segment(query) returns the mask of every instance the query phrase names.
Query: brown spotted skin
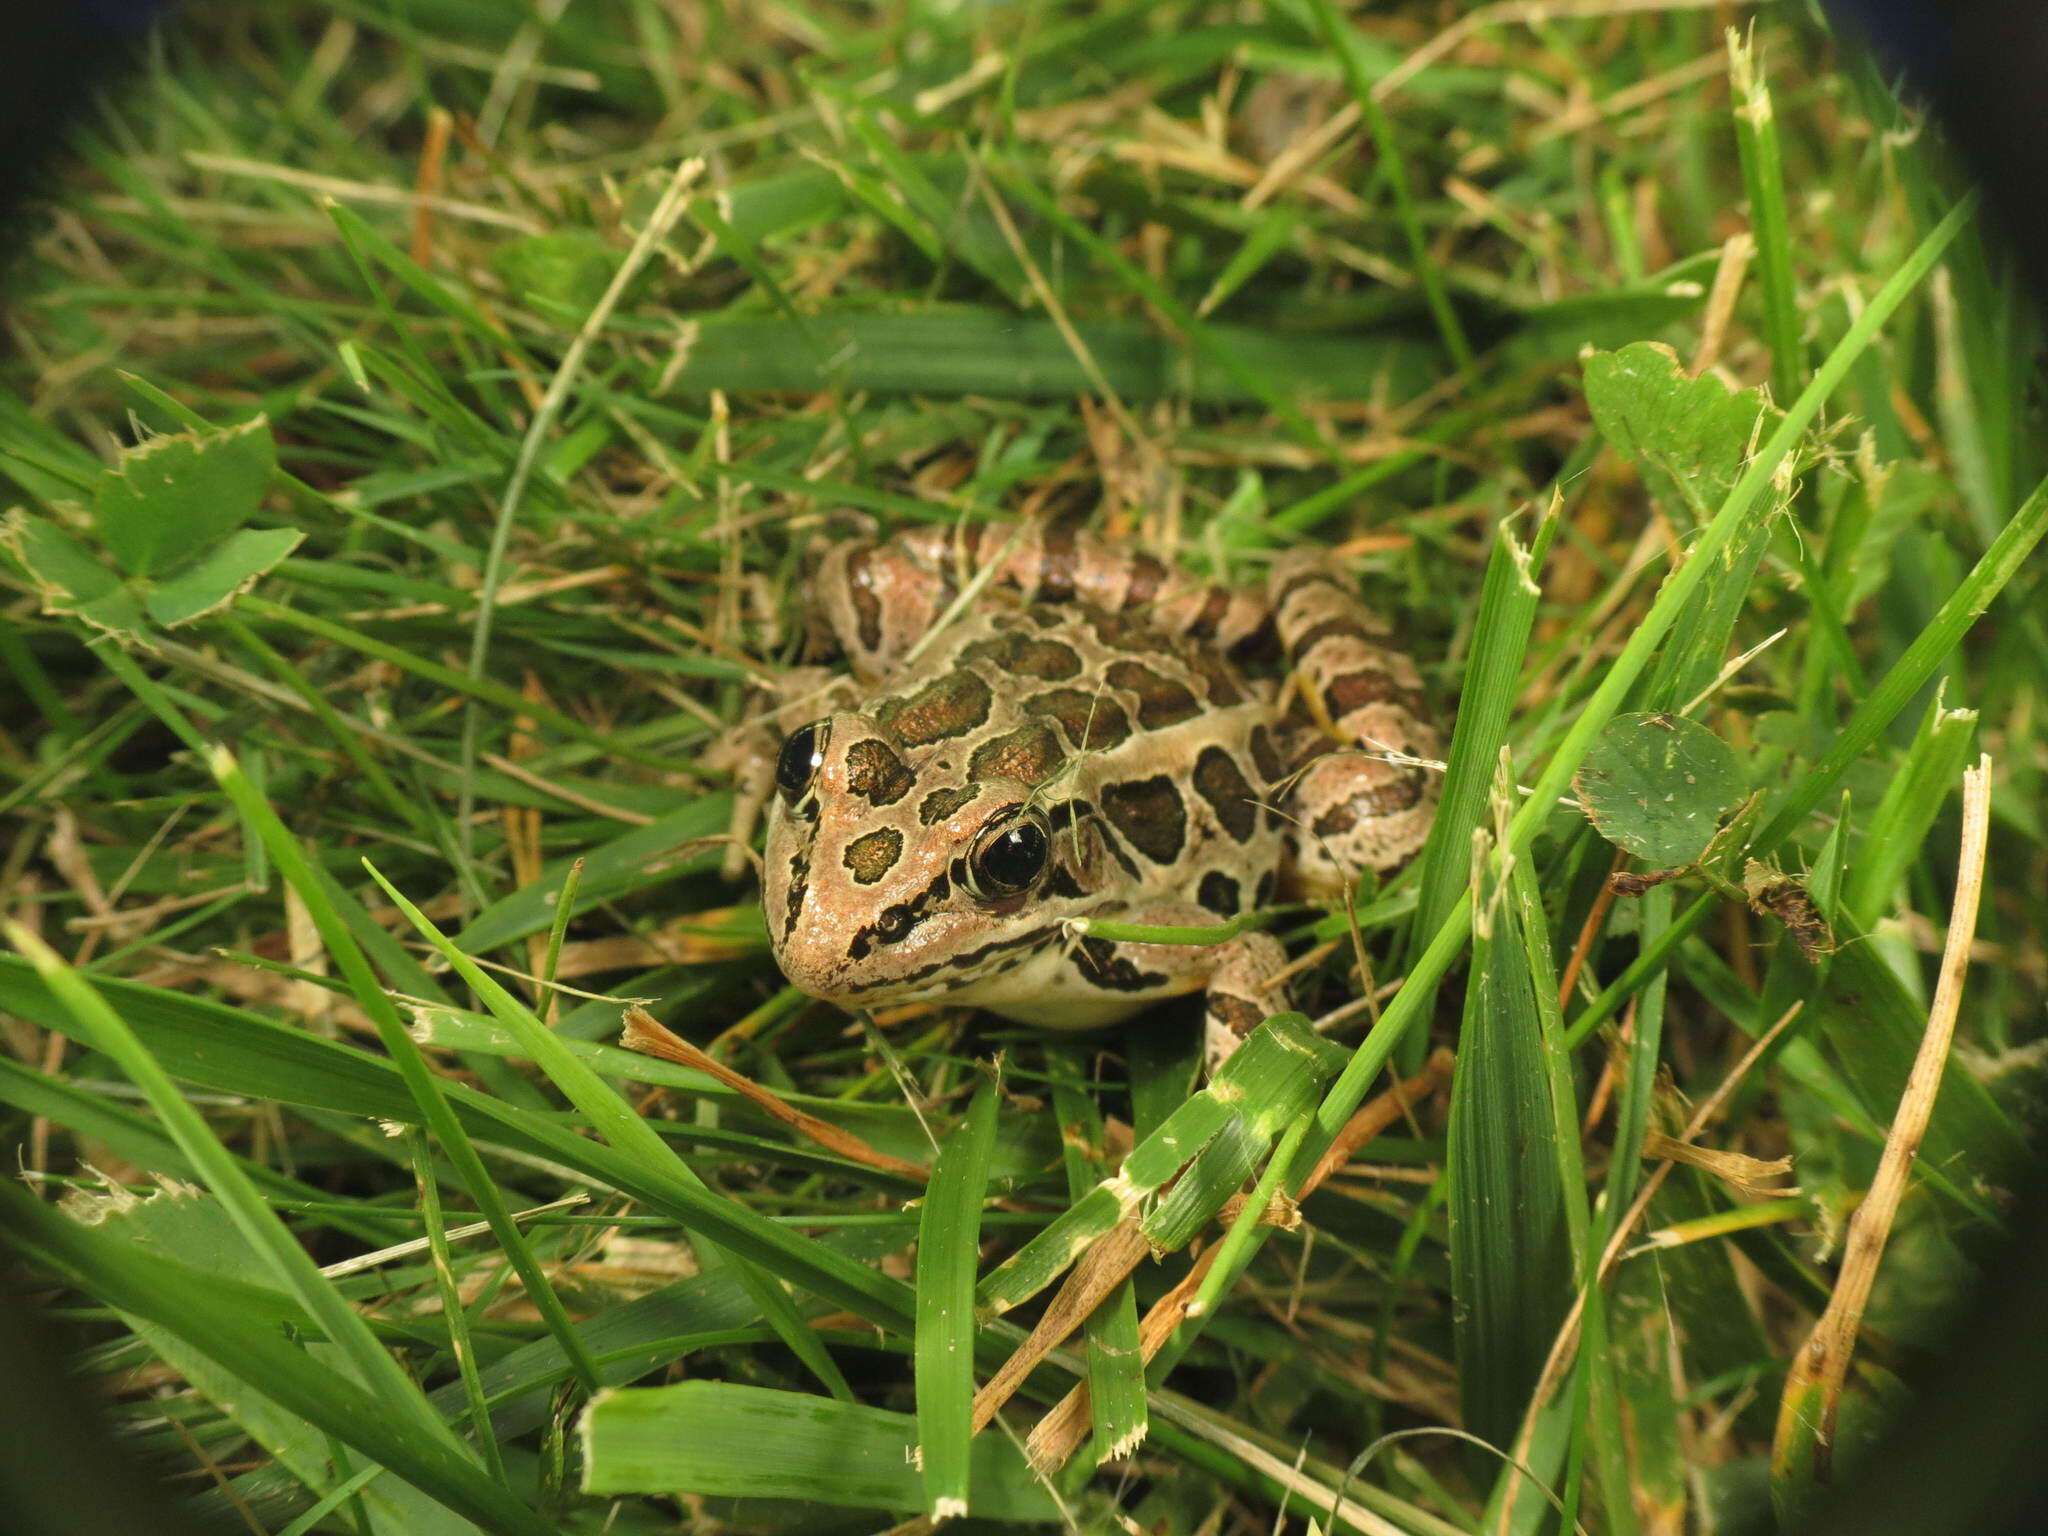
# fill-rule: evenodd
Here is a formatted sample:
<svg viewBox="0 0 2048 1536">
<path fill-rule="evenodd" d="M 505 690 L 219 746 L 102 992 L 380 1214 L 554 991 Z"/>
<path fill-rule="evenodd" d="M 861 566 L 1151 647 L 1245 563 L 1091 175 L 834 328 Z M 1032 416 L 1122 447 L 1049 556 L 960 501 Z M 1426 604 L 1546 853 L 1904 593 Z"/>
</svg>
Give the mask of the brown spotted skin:
<svg viewBox="0 0 2048 1536">
<path fill-rule="evenodd" d="M 1055 1028 L 1091 1028 L 1128 1016 L 1156 998 L 1208 989 L 1213 1052 L 1287 1002 L 1264 986 L 1285 960 L 1274 940 L 1252 932 L 1221 946 L 1137 945 L 1074 936 L 1072 918 L 1208 926 L 1270 899 L 1276 887 L 1339 895 L 1363 872 L 1395 869 L 1418 850 L 1434 810 L 1436 785 L 1428 771 L 1368 755 L 1376 750 L 1432 759 L 1438 751 L 1412 663 L 1382 643 L 1350 588 L 1309 561 L 1283 561 L 1260 596 L 1205 584 L 1156 560 L 1053 522 L 918 529 L 885 542 L 835 545 L 820 562 L 809 597 L 813 627 L 844 655 L 863 691 L 851 706 L 823 712 L 823 760 L 801 795 L 774 797 L 766 846 L 764 907 L 777 960 L 801 990 L 852 1007 L 938 998 Z M 1045 868 L 1022 894 L 977 892 L 970 867 L 980 840 L 1025 814 L 1050 834 Z M 1269 662 L 1283 645 L 1299 677 L 1285 690 Z M 986 575 L 959 618 L 935 629 L 976 576 Z"/>
<path fill-rule="evenodd" d="M 1260 818 L 1248 735 L 1272 710 L 1252 684 L 1231 676 L 1233 703 L 1208 703 L 1209 680 L 1191 645 L 1148 630 L 1103 636 L 1099 615 L 1082 605 L 995 603 L 948 631 L 899 678 L 853 710 L 827 716 L 824 758 L 810 794 L 771 811 L 764 901 L 778 958 L 790 979 L 811 994 L 858 1006 L 941 996 L 1031 1022 L 1082 1028 L 1113 1021 L 1151 1000 L 1202 986 L 1185 950 L 1068 941 L 1063 921 L 1177 908 L 1208 924 L 1222 915 L 1200 904 L 1224 888 L 1248 902 L 1252 871 L 1277 867 L 1284 854 L 1283 831 Z M 1050 867 L 1032 895 L 1010 903 L 982 901 L 969 890 L 964 866 L 978 832 L 992 816 L 1026 803 L 1044 809 L 1052 829 Z M 898 907 L 915 917 L 899 936 L 875 918 Z M 1187 707 L 1156 708 L 1167 694 L 1190 701 Z"/>
</svg>

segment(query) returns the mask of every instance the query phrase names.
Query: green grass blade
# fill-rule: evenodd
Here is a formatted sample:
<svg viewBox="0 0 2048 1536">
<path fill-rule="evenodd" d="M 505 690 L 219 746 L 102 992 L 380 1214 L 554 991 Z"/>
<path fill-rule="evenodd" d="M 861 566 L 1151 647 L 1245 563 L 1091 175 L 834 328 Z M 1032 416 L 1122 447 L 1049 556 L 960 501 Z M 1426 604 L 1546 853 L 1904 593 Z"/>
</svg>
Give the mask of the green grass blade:
<svg viewBox="0 0 2048 1536">
<path fill-rule="evenodd" d="M 798 1499 L 836 1506 L 909 1512 L 923 1510 L 925 1494 L 914 1456 L 918 1427 L 910 1416 L 813 1396 L 726 1383 L 688 1382 L 677 1386 L 609 1391 L 592 1402 L 580 1421 L 584 1493 L 601 1496 L 641 1492 L 686 1493 L 743 1498 Z M 999 1436 L 983 1436 L 973 1447 L 973 1503 L 987 1518 L 1040 1521 L 1056 1518 L 1057 1506 L 1032 1477 L 1011 1445 Z"/>
<path fill-rule="evenodd" d="M 1338 15 L 1330 0 L 1307 0 L 1328 48 L 1336 55 L 1353 96 L 1370 131 L 1408 246 L 1414 276 L 1454 364 L 1463 370 L 1473 364 L 1473 351 L 1444 285 L 1441 269 L 1417 210 L 1404 161 L 1386 113 L 1378 99 L 1358 50 L 1355 32 Z"/>
<path fill-rule="evenodd" d="M 2048 530 L 2048 480 L 2043 480 L 2025 500 L 1931 620 L 1860 703 L 1819 764 L 1802 779 L 1757 837 L 1758 847 L 1767 852 L 1780 845 L 1803 818 L 1832 793 L 1852 764 L 1865 753 L 1911 700 L 1936 676 L 1964 635 L 2018 571 Z"/>
<path fill-rule="evenodd" d="M 1940 670 L 1968 630 L 1997 597 L 2048 532 L 2048 481 L 2042 482 L 2014 514 L 1969 573 L 1851 715 L 1818 765 L 1801 777 L 1757 837 L 1752 851 L 1765 857 L 1780 846 Z M 1710 893 L 1692 900 L 1655 944 L 1648 947 L 1571 1022 L 1570 1043 L 1575 1046 L 1618 1011 L 1719 905 L 1719 897 Z"/>
<path fill-rule="evenodd" d="M 454 1271 L 430 1149 L 424 1138 L 415 1132 L 407 1135 L 437 1290 L 450 1337 L 450 1345 L 469 1410 L 473 1433 L 492 1478 L 504 1483 L 505 1470 L 477 1370 L 477 1360 L 466 1309 Z"/>
<path fill-rule="evenodd" d="M 1977 712 L 1946 707 L 1938 691 L 1900 767 L 1888 783 L 1849 868 L 1847 883 L 1840 898 L 1843 911 L 1854 925 L 1868 932 L 1884 914 L 1954 787 L 1959 784 L 1976 736 Z"/>
<path fill-rule="evenodd" d="M 1446 1165 L 1453 1316 L 1464 1426 L 1494 1445 L 1510 1446 L 1570 1298 L 1571 1260 L 1556 1138 L 1559 1129 L 1529 962 L 1515 906 L 1505 885 L 1487 899 L 1486 920 L 1478 929 L 1452 1088 Z"/>
<path fill-rule="evenodd" d="M 1537 581 L 1561 516 L 1555 501 L 1538 524 L 1530 548 L 1523 550 L 1506 521 L 1498 527 L 1482 586 L 1437 813 L 1419 860 L 1418 894 L 1408 933 L 1410 947 L 1417 947 L 1438 931 L 1470 880 L 1472 832 L 1483 823 L 1489 790 L 1508 732 L 1541 593 Z"/>
<path fill-rule="evenodd" d="M 989 1155 L 1001 1089 L 992 1080 L 979 1087 L 964 1119 L 943 1140 L 921 1208 L 917 1251 L 916 1416 L 925 1513 L 935 1523 L 968 1513 L 971 1472 L 971 1407 L 974 1394 L 974 1289 L 979 1257 L 982 1206 L 988 1190 Z"/>
<path fill-rule="evenodd" d="M 1525 855 L 1590 745 L 1617 710 L 1718 554 L 1746 525 L 1764 491 L 1816 413 L 1856 358 L 1933 266 L 1974 210 L 1973 202 L 1955 207 L 1881 288 L 1808 385 L 1694 543 L 1690 558 L 1671 576 L 1552 755 L 1510 828 L 1510 850 L 1518 857 Z M 1411 968 L 1407 982 L 1389 1004 L 1372 1033 L 1326 1097 L 1318 1116 L 1318 1129 L 1296 1161 L 1296 1188 L 1355 1110 L 1402 1036 L 1423 1017 L 1423 1002 L 1463 948 L 1472 917 L 1469 895 L 1456 905 Z"/>
<path fill-rule="evenodd" d="M 328 951 L 348 979 L 356 999 L 372 1019 L 427 1127 L 452 1163 L 544 1320 L 563 1342 L 588 1389 L 597 1386 L 594 1371 L 582 1356 L 566 1311 L 461 1124 L 449 1108 L 441 1086 L 369 968 L 369 964 L 304 855 L 265 798 L 246 780 L 232 754 L 218 747 L 208 757 L 215 778 L 269 850 L 280 871 L 305 904 Z"/>
<path fill-rule="evenodd" d="M 1728 42 L 1737 144 L 1755 240 L 1775 392 L 1782 398 L 1792 398 L 1805 371 L 1781 149 L 1772 97 L 1762 77 L 1754 44 L 1731 28 Z"/>
</svg>

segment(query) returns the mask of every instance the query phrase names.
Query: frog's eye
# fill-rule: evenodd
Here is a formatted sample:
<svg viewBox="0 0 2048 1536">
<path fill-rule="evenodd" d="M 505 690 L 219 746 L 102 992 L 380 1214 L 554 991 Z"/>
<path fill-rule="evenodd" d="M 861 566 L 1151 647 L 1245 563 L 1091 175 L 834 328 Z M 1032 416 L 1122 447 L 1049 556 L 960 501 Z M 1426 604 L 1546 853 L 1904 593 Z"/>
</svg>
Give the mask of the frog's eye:
<svg viewBox="0 0 2048 1536">
<path fill-rule="evenodd" d="M 985 901 L 1021 895 L 1036 884 L 1048 866 L 1052 841 L 1043 815 L 1029 807 L 1019 807 L 999 814 L 984 825 L 977 836 L 967 861 L 967 884 L 972 894 Z"/>
<path fill-rule="evenodd" d="M 827 739 L 827 722 L 819 721 L 801 726 L 786 739 L 778 756 L 775 773 L 777 786 L 786 800 L 793 805 L 807 793 L 823 763 Z"/>
</svg>

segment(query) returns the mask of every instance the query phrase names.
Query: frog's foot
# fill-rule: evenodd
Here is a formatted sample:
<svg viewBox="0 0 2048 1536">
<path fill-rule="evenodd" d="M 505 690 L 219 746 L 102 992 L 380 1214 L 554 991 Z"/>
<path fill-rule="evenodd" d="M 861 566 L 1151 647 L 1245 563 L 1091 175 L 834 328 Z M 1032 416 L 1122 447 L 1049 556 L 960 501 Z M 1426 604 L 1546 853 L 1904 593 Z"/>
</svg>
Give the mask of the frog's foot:
<svg viewBox="0 0 2048 1536">
<path fill-rule="evenodd" d="M 1437 805 L 1439 739 L 1428 721 L 1419 677 L 1410 658 L 1376 638 L 1382 627 L 1342 580 L 1309 555 L 1296 555 L 1276 564 L 1269 589 L 1279 635 L 1296 670 L 1296 681 L 1316 730 L 1300 760 L 1311 760 L 1288 796 L 1298 825 L 1295 874 L 1307 895 L 1342 896 L 1362 870 L 1391 871 L 1413 857 L 1425 841 Z"/>
<path fill-rule="evenodd" d="M 826 667 L 797 667 L 784 672 L 762 697 L 758 710 L 713 743 L 703 757 L 704 766 L 734 775 L 734 797 L 721 873 L 730 881 L 746 874 L 749 853 L 762 812 L 773 789 L 776 762 L 785 738 L 798 726 L 850 705 L 855 696 L 852 681 Z"/>
<path fill-rule="evenodd" d="M 1285 949 L 1270 934 L 1250 931 L 1221 946 L 1207 988 L 1205 1022 L 1205 1073 L 1211 1077 L 1254 1029 L 1271 1016 L 1291 1006 L 1279 976 L 1286 963 Z"/>
</svg>

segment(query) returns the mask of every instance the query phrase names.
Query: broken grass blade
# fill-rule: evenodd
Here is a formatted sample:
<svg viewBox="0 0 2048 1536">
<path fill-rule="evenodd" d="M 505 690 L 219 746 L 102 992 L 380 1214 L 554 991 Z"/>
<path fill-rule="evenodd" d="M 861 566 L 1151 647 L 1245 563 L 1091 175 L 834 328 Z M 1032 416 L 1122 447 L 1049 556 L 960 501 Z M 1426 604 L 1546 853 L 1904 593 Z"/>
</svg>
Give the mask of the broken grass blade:
<svg viewBox="0 0 2048 1536">
<path fill-rule="evenodd" d="M 1192 1096 L 1128 1156 L 1117 1174 L 1103 1181 L 984 1279 L 977 1294 L 982 1305 L 1001 1314 L 1048 1286 L 1093 1242 L 1138 1208 L 1193 1160 L 1227 1127 L 1251 1114 L 1260 1118 L 1259 1135 L 1268 1142 L 1289 1117 L 1286 1110 L 1317 1090 L 1335 1056 L 1309 1029 L 1299 1013 L 1270 1018 L 1249 1036 L 1206 1088 Z"/>
<path fill-rule="evenodd" d="M 1134 1285 L 1127 1277 L 1085 1320 L 1088 1401 L 1095 1463 L 1128 1454 L 1144 1441 L 1148 1424 L 1144 1364 L 1139 1352 L 1139 1328 Z M 1092 1188 L 1107 1166 L 1102 1153 L 1104 1129 L 1099 1101 L 1086 1087 L 1085 1054 L 1070 1042 L 1054 1040 L 1045 1045 L 1053 1101 L 1059 1122 L 1070 1197 L 1078 1200 Z"/>
</svg>

